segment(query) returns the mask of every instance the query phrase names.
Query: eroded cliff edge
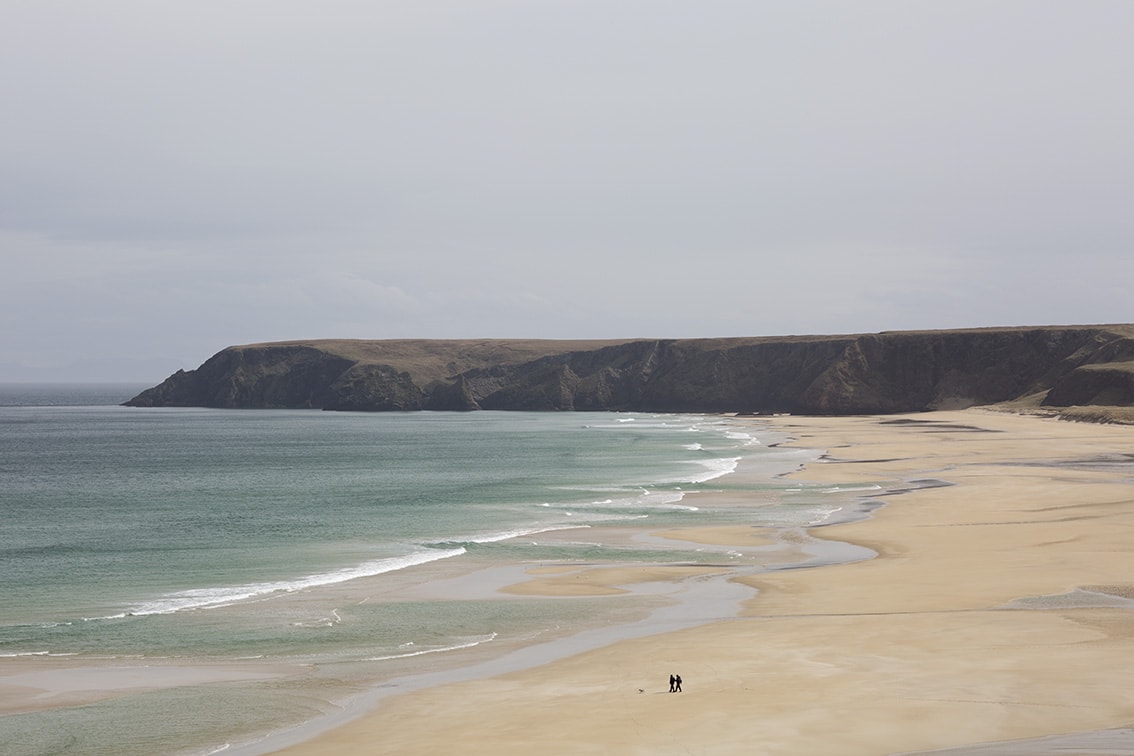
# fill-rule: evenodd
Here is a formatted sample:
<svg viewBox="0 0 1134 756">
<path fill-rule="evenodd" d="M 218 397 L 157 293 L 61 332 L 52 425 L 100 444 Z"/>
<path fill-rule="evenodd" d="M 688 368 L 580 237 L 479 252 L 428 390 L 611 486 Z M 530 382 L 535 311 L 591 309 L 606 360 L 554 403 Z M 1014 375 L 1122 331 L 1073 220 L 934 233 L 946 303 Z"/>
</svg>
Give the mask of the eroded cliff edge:
<svg viewBox="0 0 1134 756">
<path fill-rule="evenodd" d="M 371 411 L 444 410 L 595 410 L 826 414 L 900 413 L 1004 403 L 1041 407 L 1134 407 L 1134 325 L 1025 327 L 821 336 L 595 341 L 533 340 L 328 340 L 280 342 L 227 347 L 193 371 L 180 371 L 125 404 L 138 407 L 191 406 L 226 408 L 306 408 Z"/>
</svg>

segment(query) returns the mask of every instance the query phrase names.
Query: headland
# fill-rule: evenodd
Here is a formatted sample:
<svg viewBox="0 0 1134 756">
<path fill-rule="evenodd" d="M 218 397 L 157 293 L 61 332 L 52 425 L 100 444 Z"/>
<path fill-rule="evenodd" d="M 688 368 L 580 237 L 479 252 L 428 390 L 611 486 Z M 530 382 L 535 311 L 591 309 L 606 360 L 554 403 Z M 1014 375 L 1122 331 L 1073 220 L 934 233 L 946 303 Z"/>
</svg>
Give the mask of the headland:
<svg viewBox="0 0 1134 756">
<path fill-rule="evenodd" d="M 465 410 L 708 412 L 712 413 L 845 415 L 934 411 L 1006 403 L 1017 408 L 1037 408 L 1099 420 L 1134 420 L 1134 325 L 1021 327 L 820 336 L 594 341 L 518 340 L 325 340 L 280 342 L 227 347 L 192 371 L 180 371 L 125 403 L 134 407 L 191 406 L 226 408 L 299 408 L 364 411 Z"/>
</svg>

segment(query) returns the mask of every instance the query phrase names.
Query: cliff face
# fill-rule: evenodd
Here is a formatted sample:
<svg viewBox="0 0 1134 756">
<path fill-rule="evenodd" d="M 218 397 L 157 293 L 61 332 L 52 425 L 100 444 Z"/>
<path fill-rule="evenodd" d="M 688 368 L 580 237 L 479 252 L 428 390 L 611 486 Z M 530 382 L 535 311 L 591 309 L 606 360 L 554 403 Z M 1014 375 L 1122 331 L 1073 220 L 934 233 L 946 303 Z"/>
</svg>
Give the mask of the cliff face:
<svg viewBox="0 0 1134 756">
<path fill-rule="evenodd" d="M 1134 406 L 1134 326 L 1008 328 L 799 337 L 612 341 L 425 340 L 288 342 L 228 347 L 191 372 L 181 371 L 126 403 L 132 406 L 199 406 L 233 408 L 315 408 L 341 410 L 620 410 L 824 414 L 893 413 L 955 408 L 1023 400 L 1048 406 L 1091 405 Z"/>
</svg>

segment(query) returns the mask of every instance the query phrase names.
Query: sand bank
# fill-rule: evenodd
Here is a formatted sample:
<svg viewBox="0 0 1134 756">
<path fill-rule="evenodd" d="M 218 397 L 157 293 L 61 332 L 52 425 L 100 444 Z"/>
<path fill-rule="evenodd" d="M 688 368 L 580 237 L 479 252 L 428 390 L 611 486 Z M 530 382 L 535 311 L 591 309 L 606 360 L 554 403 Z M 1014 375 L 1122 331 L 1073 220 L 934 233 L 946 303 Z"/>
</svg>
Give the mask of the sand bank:
<svg viewBox="0 0 1134 756">
<path fill-rule="evenodd" d="M 0 716 L 36 710 L 87 705 L 109 698 L 144 691 L 186 686 L 298 676 L 305 670 L 299 665 L 269 665 L 143 664 L 120 666 L 90 664 L 77 667 L 64 660 L 53 659 L 43 660 L 32 657 L 8 661 L 6 673 L 0 676 Z"/>
<path fill-rule="evenodd" d="M 458 749 L 465 754 L 594 753 L 645 754 L 881 754 L 914 752 L 1097 730 L 1111 731 L 1070 740 L 1080 753 L 1115 753 L 1134 716 L 1134 548 L 1134 429 L 969 410 L 907 417 L 779 418 L 772 422 L 803 446 L 827 449 L 827 456 L 796 474 L 800 480 L 846 485 L 881 482 L 906 493 L 879 497 L 886 504 L 867 520 L 813 529 L 810 535 L 869 547 L 878 557 L 848 564 L 756 574 L 739 579 L 760 592 L 744 602 L 739 615 L 696 627 L 620 641 L 516 672 L 421 689 L 387 698 L 371 713 L 282 752 L 287 754 L 438 753 Z M 584 572 L 546 569 L 517 590 L 555 593 Z M 585 577 L 598 591 L 617 587 L 628 575 Z M 679 536 L 719 544 L 731 536 L 718 531 Z M 685 693 L 668 694 L 667 678 L 674 671 L 684 676 Z M 1018 746 L 1019 753 L 1044 754 L 1042 742 Z M 642 579 L 680 578 L 695 590 L 699 580 L 683 574 Z"/>
</svg>

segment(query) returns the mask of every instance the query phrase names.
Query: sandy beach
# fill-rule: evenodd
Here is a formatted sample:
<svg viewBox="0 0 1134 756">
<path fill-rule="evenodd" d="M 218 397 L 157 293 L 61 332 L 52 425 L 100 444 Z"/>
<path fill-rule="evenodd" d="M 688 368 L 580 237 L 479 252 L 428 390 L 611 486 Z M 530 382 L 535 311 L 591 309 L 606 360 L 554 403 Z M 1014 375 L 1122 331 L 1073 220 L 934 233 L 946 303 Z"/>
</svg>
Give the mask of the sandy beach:
<svg viewBox="0 0 1134 756">
<path fill-rule="evenodd" d="M 555 754 L 896 754 L 948 749 L 970 754 L 1134 753 L 1134 643 L 1134 428 L 974 410 L 905 416 L 833 418 L 781 417 L 770 421 L 798 446 L 826 449 L 826 457 L 792 475 L 800 481 L 882 485 L 881 507 L 864 520 L 811 529 L 811 536 L 868 547 L 877 557 L 839 565 L 769 572 L 739 578 L 757 591 L 735 617 L 677 631 L 624 640 L 516 672 L 440 685 L 388 697 L 367 714 L 279 752 L 290 755 L 378 753 Z M 642 575 L 544 567 L 506 590 L 561 595 L 610 591 L 634 582 L 675 581 L 695 587 L 704 570 L 657 570 Z M 655 535 L 719 544 L 760 544 L 769 535 L 742 527 Z M 670 673 L 683 675 L 684 692 L 668 693 Z"/>
</svg>

